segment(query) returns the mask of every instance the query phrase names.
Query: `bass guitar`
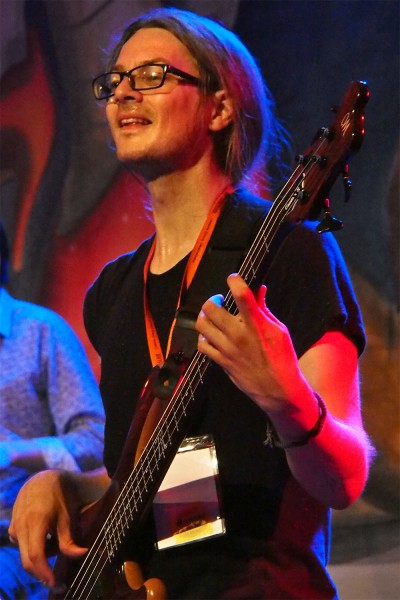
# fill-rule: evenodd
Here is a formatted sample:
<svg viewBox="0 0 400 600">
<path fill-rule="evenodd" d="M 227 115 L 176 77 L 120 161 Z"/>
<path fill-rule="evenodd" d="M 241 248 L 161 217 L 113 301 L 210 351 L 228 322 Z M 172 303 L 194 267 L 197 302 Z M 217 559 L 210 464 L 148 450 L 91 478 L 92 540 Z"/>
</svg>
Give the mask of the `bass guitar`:
<svg viewBox="0 0 400 600">
<path fill-rule="evenodd" d="M 90 548 L 82 560 L 73 560 L 62 555 L 57 558 L 55 566 L 56 579 L 63 585 L 50 592 L 49 599 L 80 600 L 147 600 L 151 598 L 162 600 L 167 596 L 162 581 L 150 580 L 143 582 L 139 566 L 133 562 L 124 562 L 122 551 L 127 536 L 138 535 L 155 495 L 186 433 L 197 404 L 207 371 L 212 362 L 197 350 L 189 360 L 181 351 L 169 357 L 164 367 L 154 369 L 142 393 L 117 469 L 110 486 L 103 498 L 80 513 L 73 530 L 74 538 L 80 545 Z M 364 108 L 368 100 L 369 92 L 366 83 L 355 80 L 349 87 L 330 127 L 319 130 L 311 146 L 298 158 L 296 167 L 269 210 L 238 271 L 253 290 L 258 284 L 273 243 L 286 222 L 296 223 L 323 210 L 324 216 L 318 228 L 320 232 L 340 228 L 342 224 L 331 216 L 327 195 L 338 175 L 343 174 L 346 190 L 350 190 L 347 167 L 349 158 L 360 148 L 364 134 Z M 238 310 L 229 291 L 223 305 L 233 315 Z M 171 372 L 174 380 L 171 390 Z"/>
</svg>

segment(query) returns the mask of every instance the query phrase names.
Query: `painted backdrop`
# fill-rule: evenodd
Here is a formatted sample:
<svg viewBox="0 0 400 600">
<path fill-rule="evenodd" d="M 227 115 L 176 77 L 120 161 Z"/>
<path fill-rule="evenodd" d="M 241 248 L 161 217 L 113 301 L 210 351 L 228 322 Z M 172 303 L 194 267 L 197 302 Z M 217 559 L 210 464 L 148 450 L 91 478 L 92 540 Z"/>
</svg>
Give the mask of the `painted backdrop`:
<svg viewBox="0 0 400 600">
<path fill-rule="evenodd" d="M 277 103 L 279 116 L 292 136 L 294 154 L 306 148 L 319 127 L 330 124 L 330 107 L 340 102 L 349 83 L 355 79 L 367 80 L 372 94 L 366 110 L 366 136 L 362 149 L 350 164 L 353 187 L 351 202 L 344 204 L 341 182 L 337 182 L 331 196 L 335 215 L 343 220 L 346 227 L 336 235 L 351 270 L 365 318 L 369 343 L 361 363 L 365 424 L 379 451 L 362 505 L 347 517 L 336 516 L 333 563 L 398 547 L 399 466 L 400 462 L 399 427 L 399 131 L 399 3 L 395 0 L 201 0 L 166 2 L 147 0 L 0 0 L 0 64 L 1 86 L 0 108 L 1 214 L 12 248 L 9 291 L 17 297 L 46 305 L 64 315 L 81 338 L 96 372 L 100 366 L 83 329 L 81 310 L 85 291 L 107 261 L 134 248 L 152 232 L 152 223 L 144 207 L 145 194 L 136 181 L 118 164 L 112 152 L 103 113 L 91 97 L 90 80 L 103 69 L 103 52 L 112 34 L 145 8 L 163 5 L 181 6 L 220 19 L 237 32 L 257 58 Z M 355 534 L 341 545 L 341 535 L 347 535 L 349 521 Z"/>
</svg>

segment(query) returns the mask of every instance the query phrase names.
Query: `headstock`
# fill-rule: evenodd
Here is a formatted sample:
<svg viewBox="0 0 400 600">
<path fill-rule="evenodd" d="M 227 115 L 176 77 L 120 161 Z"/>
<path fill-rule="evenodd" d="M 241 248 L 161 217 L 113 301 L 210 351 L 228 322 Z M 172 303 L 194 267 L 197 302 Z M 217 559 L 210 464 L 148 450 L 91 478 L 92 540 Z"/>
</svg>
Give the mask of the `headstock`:
<svg viewBox="0 0 400 600">
<path fill-rule="evenodd" d="M 291 220 L 301 220 L 305 218 L 314 218 L 320 213 L 321 209 L 325 211 L 325 217 L 321 223 L 320 232 L 340 228 L 342 224 L 330 215 L 329 201 L 327 196 L 338 175 L 342 172 L 347 200 L 351 190 L 351 182 L 348 176 L 348 162 L 350 158 L 361 146 L 364 135 L 364 109 L 369 97 L 369 92 L 367 84 L 361 81 L 354 81 L 350 85 L 344 97 L 341 105 L 333 107 L 336 116 L 329 128 L 321 128 L 316 135 L 312 144 L 305 152 L 297 157 L 298 165 L 280 194 L 294 204 L 289 216 Z"/>
</svg>

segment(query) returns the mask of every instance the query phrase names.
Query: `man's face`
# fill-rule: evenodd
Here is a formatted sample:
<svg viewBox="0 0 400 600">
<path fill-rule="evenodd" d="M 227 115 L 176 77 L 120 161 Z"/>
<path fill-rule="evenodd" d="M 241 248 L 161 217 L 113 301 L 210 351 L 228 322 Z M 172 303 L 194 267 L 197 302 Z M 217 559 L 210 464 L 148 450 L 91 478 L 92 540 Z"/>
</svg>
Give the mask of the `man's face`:
<svg viewBox="0 0 400 600">
<path fill-rule="evenodd" d="M 118 158 L 127 163 L 149 180 L 164 174 L 181 170 L 194 165 L 212 144 L 208 126 L 212 102 L 205 102 L 198 87 L 167 73 L 166 81 L 162 87 L 149 93 L 132 90 L 126 76 L 115 90 L 115 94 L 107 104 L 107 117 L 116 147 Z M 157 28 L 140 29 L 123 46 L 113 70 L 126 71 L 144 64 L 161 63 L 170 65 L 195 76 L 199 76 L 198 69 L 191 55 L 184 45 L 168 31 Z"/>
</svg>

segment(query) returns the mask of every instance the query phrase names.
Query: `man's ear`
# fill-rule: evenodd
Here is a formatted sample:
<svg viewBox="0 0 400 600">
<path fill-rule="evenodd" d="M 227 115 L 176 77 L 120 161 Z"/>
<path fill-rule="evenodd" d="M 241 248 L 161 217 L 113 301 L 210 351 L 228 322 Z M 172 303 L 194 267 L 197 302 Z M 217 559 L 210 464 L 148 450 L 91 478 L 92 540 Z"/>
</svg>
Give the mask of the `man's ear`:
<svg viewBox="0 0 400 600">
<path fill-rule="evenodd" d="M 219 90 L 213 94 L 211 101 L 213 102 L 213 106 L 211 112 L 209 127 L 210 131 L 219 131 L 225 128 L 231 123 L 233 116 L 233 109 L 232 100 L 225 90 Z"/>
</svg>

